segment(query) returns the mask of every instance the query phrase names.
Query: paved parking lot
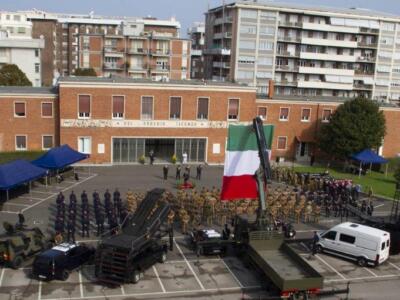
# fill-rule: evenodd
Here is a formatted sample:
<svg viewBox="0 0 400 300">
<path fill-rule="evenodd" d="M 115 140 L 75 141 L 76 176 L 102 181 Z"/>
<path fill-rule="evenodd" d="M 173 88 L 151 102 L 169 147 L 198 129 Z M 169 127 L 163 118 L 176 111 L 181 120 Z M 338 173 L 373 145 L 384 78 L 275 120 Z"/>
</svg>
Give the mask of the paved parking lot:
<svg viewBox="0 0 400 300">
<path fill-rule="evenodd" d="M 0 299 L 48 299 L 105 299 L 109 298 L 122 299 L 144 298 L 149 299 L 161 298 L 180 299 L 194 298 L 199 299 L 236 299 L 265 297 L 269 295 L 264 288 L 266 280 L 243 264 L 239 258 L 231 256 L 221 258 L 217 256 L 201 257 L 199 261 L 196 256 L 186 245 L 178 229 L 174 251 L 168 254 L 168 261 L 164 264 L 159 264 L 145 272 L 139 284 L 129 284 L 113 288 L 103 286 L 95 282 L 93 266 L 85 266 L 78 272 L 73 272 L 67 282 L 39 282 L 30 278 L 30 261 L 20 270 L 0 269 Z M 117 186 L 123 196 L 129 190 L 144 192 L 156 186 L 174 190 L 176 183 L 173 175 L 166 181 L 162 180 L 162 166 L 116 166 L 93 168 L 90 173 L 85 170 L 79 170 L 80 180 L 77 182 L 70 178 L 61 183 L 47 187 L 43 186 L 35 187 L 31 193 L 11 200 L 3 206 L 0 216 L 2 221 L 17 222 L 17 212 L 23 210 L 28 226 L 39 226 L 45 233 L 50 234 L 54 223 L 54 203 L 57 192 L 63 191 L 67 198 L 72 189 L 78 196 L 85 189 L 90 195 L 95 189 L 102 195 L 108 187 L 112 192 Z M 350 281 L 350 299 L 378 299 L 384 296 L 385 300 L 397 299 L 400 292 L 400 255 L 393 256 L 384 264 L 376 268 L 362 268 L 351 262 L 324 254 L 318 254 L 315 258 L 309 259 L 309 251 L 306 245 L 299 244 L 295 249 L 325 277 L 324 288 L 343 288 Z M 341 222 L 341 218 L 322 218 L 319 224 L 294 224 L 300 238 L 311 237 L 313 230 L 324 230 Z M 202 181 L 196 182 L 198 188 L 204 187 L 209 188 L 220 186 L 222 175 L 222 167 L 205 167 Z M 382 200 L 375 203 L 375 214 L 384 215 L 391 211 L 391 202 Z M 329 297 L 328 299 L 342 299 L 343 295 Z M 90 238 L 95 244 L 95 238 L 92 234 Z M 170 173 L 175 170 L 172 166 Z"/>
<path fill-rule="evenodd" d="M 83 266 L 79 271 L 71 273 L 69 279 L 65 282 L 60 281 L 42 282 L 30 278 L 30 268 L 23 268 L 18 270 L 2 269 L 0 274 L 0 299 L 44 299 L 49 300 L 68 299 L 139 298 L 156 298 L 166 296 L 174 297 L 179 296 L 204 296 L 210 293 L 219 293 L 231 299 L 238 299 L 243 294 L 257 296 L 267 296 L 261 289 L 262 283 L 255 273 L 245 267 L 241 261 L 234 257 L 225 257 L 213 256 L 197 258 L 195 254 L 187 247 L 184 238 L 176 238 L 174 250 L 168 253 L 168 260 L 163 264 L 158 264 L 146 271 L 138 284 L 127 284 L 115 287 L 108 287 L 97 284 L 94 275 L 94 265 Z"/>
</svg>

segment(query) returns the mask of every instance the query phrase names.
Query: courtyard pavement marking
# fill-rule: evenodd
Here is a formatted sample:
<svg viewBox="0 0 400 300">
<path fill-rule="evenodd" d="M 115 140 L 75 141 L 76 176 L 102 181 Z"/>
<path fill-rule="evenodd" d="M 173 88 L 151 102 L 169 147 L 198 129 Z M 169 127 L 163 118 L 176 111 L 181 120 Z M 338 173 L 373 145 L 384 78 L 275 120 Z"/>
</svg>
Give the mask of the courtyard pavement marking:
<svg viewBox="0 0 400 300">
<path fill-rule="evenodd" d="M 399 267 L 391 262 L 388 261 L 389 264 L 393 267 L 400 271 L 400 267 Z"/>
<path fill-rule="evenodd" d="M 120 286 L 122 295 L 126 296 L 124 295 L 126 295 L 125 291 L 124 286 L 122 283 Z"/>
<path fill-rule="evenodd" d="M 195 277 L 196 280 L 203 291 L 206 289 L 204 287 L 197 275 L 194 271 L 192 267 L 185 256 L 183 252 L 178 244 L 175 240 L 175 238 L 174 237 L 174 242 L 178 250 L 184 259 L 188 267 Z"/>
<path fill-rule="evenodd" d="M 129 297 L 126 299 L 137 297 L 153 296 L 154 298 L 157 296 L 173 295 L 177 295 L 181 294 L 183 295 L 196 293 L 203 292 L 217 292 L 232 291 L 236 291 L 240 292 L 243 288 L 237 287 L 228 287 L 224 288 L 218 288 L 206 289 L 202 290 L 200 289 L 194 290 L 174 291 L 158 292 L 138 293 L 134 293 L 122 295 L 102 295 L 78 297 L 60 298 L 46 298 L 46 300 L 71 300 L 94 299 L 107 299 L 114 298 Z M 248 287 L 244 287 L 243 289 L 258 289 L 262 286 L 250 286 Z"/>
<path fill-rule="evenodd" d="M 5 271 L 5 268 L 3 268 L 0 275 L 0 288 L 2 285 L 3 279 Z"/>
<path fill-rule="evenodd" d="M 19 206 L 27 207 L 31 206 L 26 204 L 12 203 L 6 203 L 8 202 L 4 203 L 4 205 L 8 205 Z"/>
<path fill-rule="evenodd" d="M 374 207 L 375 209 L 381 207 L 385 205 L 386 204 L 380 204 L 378 205 L 377 205 Z"/>
<path fill-rule="evenodd" d="M 24 199 L 31 200 L 35 200 L 39 201 L 44 199 L 43 198 L 39 198 L 26 196 L 19 196 L 18 199 Z"/>
<path fill-rule="evenodd" d="M 371 270 L 366 267 L 363 268 L 375 277 L 380 277 L 376 274 Z"/>
<path fill-rule="evenodd" d="M 82 281 L 82 277 L 81 270 L 78 271 L 79 281 L 80 295 L 82 299 L 84 297 L 83 286 Z"/>
<path fill-rule="evenodd" d="M 157 270 L 155 266 L 153 264 L 153 269 L 157 279 L 164 294 L 165 292 L 166 294 L 166 290 L 160 278 Z"/>
<path fill-rule="evenodd" d="M 380 275 L 376 277 L 374 276 L 358 277 L 346 279 L 329 279 L 323 281 L 325 282 L 342 282 L 344 281 L 349 282 L 363 280 L 380 279 L 389 278 L 393 278 L 400 277 L 400 275 L 389 274 L 387 275 Z"/>
<path fill-rule="evenodd" d="M 198 258 L 200 259 L 196 259 L 186 260 L 189 262 L 218 262 L 223 259 L 219 258 Z M 185 260 L 170 260 L 172 261 L 167 261 L 164 263 L 168 264 L 172 264 L 181 263 L 185 262 Z"/>
<path fill-rule="evenodd" d="M 29 207 L 25 208 L 21 210 L 21 213 L 24 213 L 25 211 L 30 209 L 44 202 L 57 195 L 57 193 L 54 193 L 49 196 L 36 203 L 33 204 Z M 93 178 L 97 176 L 97 174 L 93 174 L 93 175 L 75 183 L 75 184 L 72 185 L 64 188 L 63 189 L 62 191 L 64 192 L 80 184 L 84 183 L 84 182 Z"/>
<path fill-rule="evenodd" d="M 240 288 L 244 288 L 243 287 L 242 283 L 241 283 L 233 272 L 225 262 L 222 258 L 221 260 L 222 262 L 232 276 L 239 286 Z"/>
<path fill-rule="evenodd" d="M 332 266 L 323 259 L 318 255 L 316 255 L 314 256 L 318 259 L 332 270 L 343 279 L 346 280 L 346 277 Z"/>
<path fill-rule="evenodd" d="M 41 300 L 42 288 L 42 282 L 40 279 L 38 289 L 38 300 Z"/>
</svg>

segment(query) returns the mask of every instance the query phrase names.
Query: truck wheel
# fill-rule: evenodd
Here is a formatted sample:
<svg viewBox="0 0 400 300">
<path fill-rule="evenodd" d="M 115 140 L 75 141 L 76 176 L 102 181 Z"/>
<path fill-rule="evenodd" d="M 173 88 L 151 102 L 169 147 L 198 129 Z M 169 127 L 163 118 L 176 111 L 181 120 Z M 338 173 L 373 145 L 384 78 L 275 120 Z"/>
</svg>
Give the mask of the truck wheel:
<svg viewBox="0 0 400 300">
<path fill-rule="evenodd" d="M 16 256 L 12 262 L 11 261 L 11 266 L 13 269 L 17 269 L 21 266 L 23 262 L 23 258 L 20 256 Z"/>
<path fill-rule="evenodd" d="M 136 271 L 133 271 L 132 280 L 133 283 L 135 284 L 139 282 L 140 278 L 140 274 L 138 270 L 134 270 Z"/>
<path fill-rule="evenodd" d="M 67 270 L 63 270 L 61 275 L 61 279 L 62 281 L 66 281 L 69 277 L 69 272 Z"/>
<path fill-rule="evenodd" d="M 160 257 L 159 261 L 160 263 L 164 263 L 167 259 L 167 255 L 165 251 L 163 251 Z"/>
<path fill-rule="evenodd" d="M 367 264 L 367 262 L 365 258 L 363 257 L 359 257 L 357 260 L 357 264 L 361 267 L 365 267 Z"/>
</svg>

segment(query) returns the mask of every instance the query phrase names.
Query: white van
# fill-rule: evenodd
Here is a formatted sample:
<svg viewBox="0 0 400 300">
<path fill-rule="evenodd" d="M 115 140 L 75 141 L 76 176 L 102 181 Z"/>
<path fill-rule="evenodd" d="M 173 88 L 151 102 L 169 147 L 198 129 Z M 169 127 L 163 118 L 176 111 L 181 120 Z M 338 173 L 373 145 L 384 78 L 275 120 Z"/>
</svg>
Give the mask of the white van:
<svg viewBox="0 0 400 300">
<path fill-rule="evenodd" d="M 390 239 L 390 233 L 382 230 L 367 226 L 350 222 L 346 222 L 335 226 L 319 235 L 319 240 L 317 244 L 317 251 L 330 253 L 339 256 L 354 260 L 361 266 L 371 265 L 376 266 L 384 262 L 389 257 Z"/>
</svg>

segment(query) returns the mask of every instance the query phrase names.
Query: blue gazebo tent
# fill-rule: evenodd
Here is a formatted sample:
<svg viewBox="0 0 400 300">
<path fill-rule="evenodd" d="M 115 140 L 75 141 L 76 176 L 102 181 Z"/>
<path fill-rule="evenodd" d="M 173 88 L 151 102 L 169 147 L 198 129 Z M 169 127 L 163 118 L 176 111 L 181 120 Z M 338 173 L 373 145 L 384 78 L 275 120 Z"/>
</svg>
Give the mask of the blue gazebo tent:
<svg viewBox="0 0 400 300">
<path fill-rule="evenodd" d="M 31 163 L 39 167 L 52 170 L 56 170 L 64 168 L 77 162 L 88 158 L 89 156 L 88 154 L 84 154 L 73 149 L 67 145 L 62 145 L 62 146 L 50 149 L 50 150 L 40 157 Z"/>
<path fill-rule="evenodd" d="M 362 151 L 352 155 L 351 158 L 360 162 L 360 166 L 359 177 L 361 173 L 361 168 L 362 164 L 371 164 L 369 165 L 376 164 L 384 164 L 388 162 L 387 160 L 373 151 L 369 149 L 366 149 Z"/>
<path fill-rule="evenodd" d="M 4 164 L 0 165 L 0 190 L 6 190 L 7 194 L 7 201 L 8 199 L 8 191 L 13 188 L 20 185 L 37 179 L 46 176 L 47 170 L 34 165 L 29 162 L 25 160 L 16 160 L 9 163 Z"/>
</svg>

